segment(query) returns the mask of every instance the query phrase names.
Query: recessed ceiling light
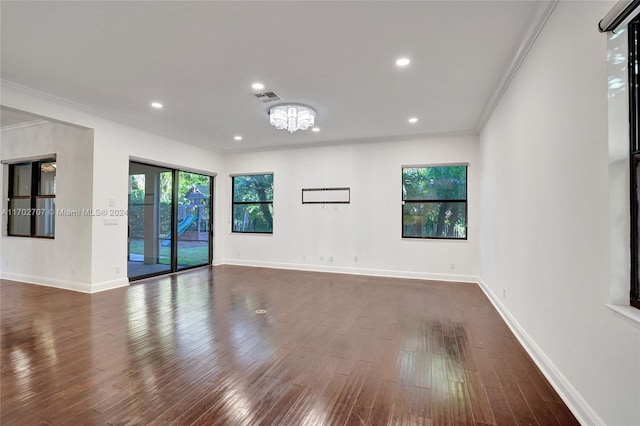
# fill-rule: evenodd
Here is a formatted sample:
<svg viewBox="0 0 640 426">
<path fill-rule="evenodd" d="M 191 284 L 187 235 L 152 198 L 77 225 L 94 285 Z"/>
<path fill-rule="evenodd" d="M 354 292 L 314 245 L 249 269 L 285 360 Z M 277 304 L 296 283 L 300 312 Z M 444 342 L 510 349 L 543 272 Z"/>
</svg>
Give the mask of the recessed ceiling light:
<svg viewBox="0 0 640 426">
<path fill-rule="evenodd" d="M 256 82 L 252 84 L 252 88 L 255 90 L 260 90 L 264 89 L 264 84 Z"/>
<path fill-rule="evenodd" d="M 243 139 L 242 136 L 234 136 L 234 140 L 239 141 L 241 141 Z"/>
<path fill-rule="evenodd" d="M 418 122 L 418 118 L 414 117 L 412 117 L 408 119 L 408 122 L 412 124 L 416 123 Z"/>
<path fill-rule="evenodd" d="M 317 127 L 313 127 L 312 130 L 314 132 L 319 132 L 320 130 L 321 129 Z"/>
<path fill-rule="evenodd" d="M 410 59 L 406 58 L 398 58 L 400 59 L 396 60 L 396 64 L 397 66 L 402 67 L 406 66 L 410 64 Z"/>
<path fill-rule="evenodd" d="M 151 105 L 153 108 L 159 109 L 163 108 L 163 104 L 159 102 L 152 102 Z"/>
</svg>

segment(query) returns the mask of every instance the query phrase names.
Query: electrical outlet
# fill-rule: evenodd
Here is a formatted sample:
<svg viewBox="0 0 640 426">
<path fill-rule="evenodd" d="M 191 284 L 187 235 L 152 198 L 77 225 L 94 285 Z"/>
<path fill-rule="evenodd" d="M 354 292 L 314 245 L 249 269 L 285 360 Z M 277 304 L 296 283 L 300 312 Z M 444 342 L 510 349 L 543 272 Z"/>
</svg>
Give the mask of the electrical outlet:
<svg viewBox="0 0 640 426">
<path fill-rule="evenodd" d="M 503 288 L 503 299 L 506 299 L 506 288 Z"/>
<path fill-rule="evenodd" d="M 302 256 L 303 260 L 306 260 L 306 255 L 304 255 Z"/>
<path fill-rule="evenodd" d="M 324 261 L 324 257 L 322 256 L 320 256 L 320 261 Z"/>
<path fill-rule="evenodd" d="M 116 274 L 120 274 L 120 267 L 118 266 L 115 267 L 115 272 Z"/>
<path fill-rule="evenodd" d="M 455 263 L 451 263 L 450 265 L 450 269 L 453 270 L 455 270 Z"/>
<path fill-rule="evenodd" d="M 329 258 L 329 262 L 333 262 L 333 258 L 331 255 Z"/>
<path fill-rule="evenodd" d="M 358 256 L 354 256 L 354 262 L 358 262 Z"/>
</svg>

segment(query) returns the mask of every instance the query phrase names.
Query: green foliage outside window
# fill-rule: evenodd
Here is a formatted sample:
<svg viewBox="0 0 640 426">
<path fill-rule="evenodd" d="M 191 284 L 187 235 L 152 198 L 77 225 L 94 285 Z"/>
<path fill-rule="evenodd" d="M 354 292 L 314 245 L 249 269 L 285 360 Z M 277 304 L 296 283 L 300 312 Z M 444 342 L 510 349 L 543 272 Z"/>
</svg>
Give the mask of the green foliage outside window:
<svg viewBox="0 0 640 426">
<path fill-rule="evenodd" d="M 128 212 L 130 229 L 128 234 L 132 238 L 143 238 L 144 232 L 145 178 L 145 174 L 134 174 L 129 176 L 129 208 Z M 172 170 L 159 173 L 159 227 L 158 231 L 160 237 L 167 235 L 171 232 L 172 202 L 173 174 Z M 208 203 L 209 197 L 209 187 L 210 177 L 203 175 L 185 172 L 180 172 L 178 182 L 179 187 L 178 200 L 179 211 L 182 206 L 187 206 L 191 204 L 188 198 L 189 192 L 195 189 L 203 194 L 202 203 Z M 208 216 L 200 218 L 208 224 Z M 153 185 L 149 191 L 153 191 Z M 204 211 L 208 214 L 208 208 Z M 197 227 L 195 221 L 193 227 Z M 183 219 L 179 216 L 178 220 Z"/>
<path fill-rule="evenodd" d="M 402 236 L 408 238 L 427 238 L 466 239 L 467 181 L 467 168 L 464 164 L 453 166 L 407 167 L 402 169 L 403 211 L 403 227 Z"/>
<path fill-rule="evenodd" d="M 233 232 L 248 233 L 273 233 L 273 174 L 257 174 L 253 175 L 232 176 L 232 183 L 233 197 L 232 226 Z"/>
</svg>

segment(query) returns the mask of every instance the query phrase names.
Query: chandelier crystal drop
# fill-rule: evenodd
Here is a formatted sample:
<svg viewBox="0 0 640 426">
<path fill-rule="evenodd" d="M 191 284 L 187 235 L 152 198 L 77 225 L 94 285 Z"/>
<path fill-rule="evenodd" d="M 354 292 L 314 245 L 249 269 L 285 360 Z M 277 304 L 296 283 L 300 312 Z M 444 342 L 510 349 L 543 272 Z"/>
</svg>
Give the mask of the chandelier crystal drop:
<svg viewBox="0 0 640 426">
<path fill-rule="evenodd" d="M 299 104 L 280 104 L 269 109 L 269 116 L 270 124 L 281 130 L 288 130 L 291 134 L 298 130 L 306 130 L 309 128 L 314 126 L 316 113 L 315 110 L 307 106 Z"/>
</svg>

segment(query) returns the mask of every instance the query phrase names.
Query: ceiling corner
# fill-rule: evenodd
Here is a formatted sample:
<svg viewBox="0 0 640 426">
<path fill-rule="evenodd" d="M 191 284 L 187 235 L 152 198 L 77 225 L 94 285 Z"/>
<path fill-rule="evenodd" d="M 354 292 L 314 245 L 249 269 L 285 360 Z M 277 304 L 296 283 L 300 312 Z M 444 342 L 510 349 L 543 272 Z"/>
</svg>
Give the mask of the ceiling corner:
<svg viewBox="0 0 640 426">
<path fill-rule="evenodd" d="M 475 129 L 478 135 L 480 134 L 503 96 L 537 38 L 556 6 L 559 0 L 548 0 L 540 3 L 533 14 L 523 34 L 521 39 L 513 53 L 512 57 L 505 68 L 500 79 L 479 118 L 476 124 Z"/>
</svg>

